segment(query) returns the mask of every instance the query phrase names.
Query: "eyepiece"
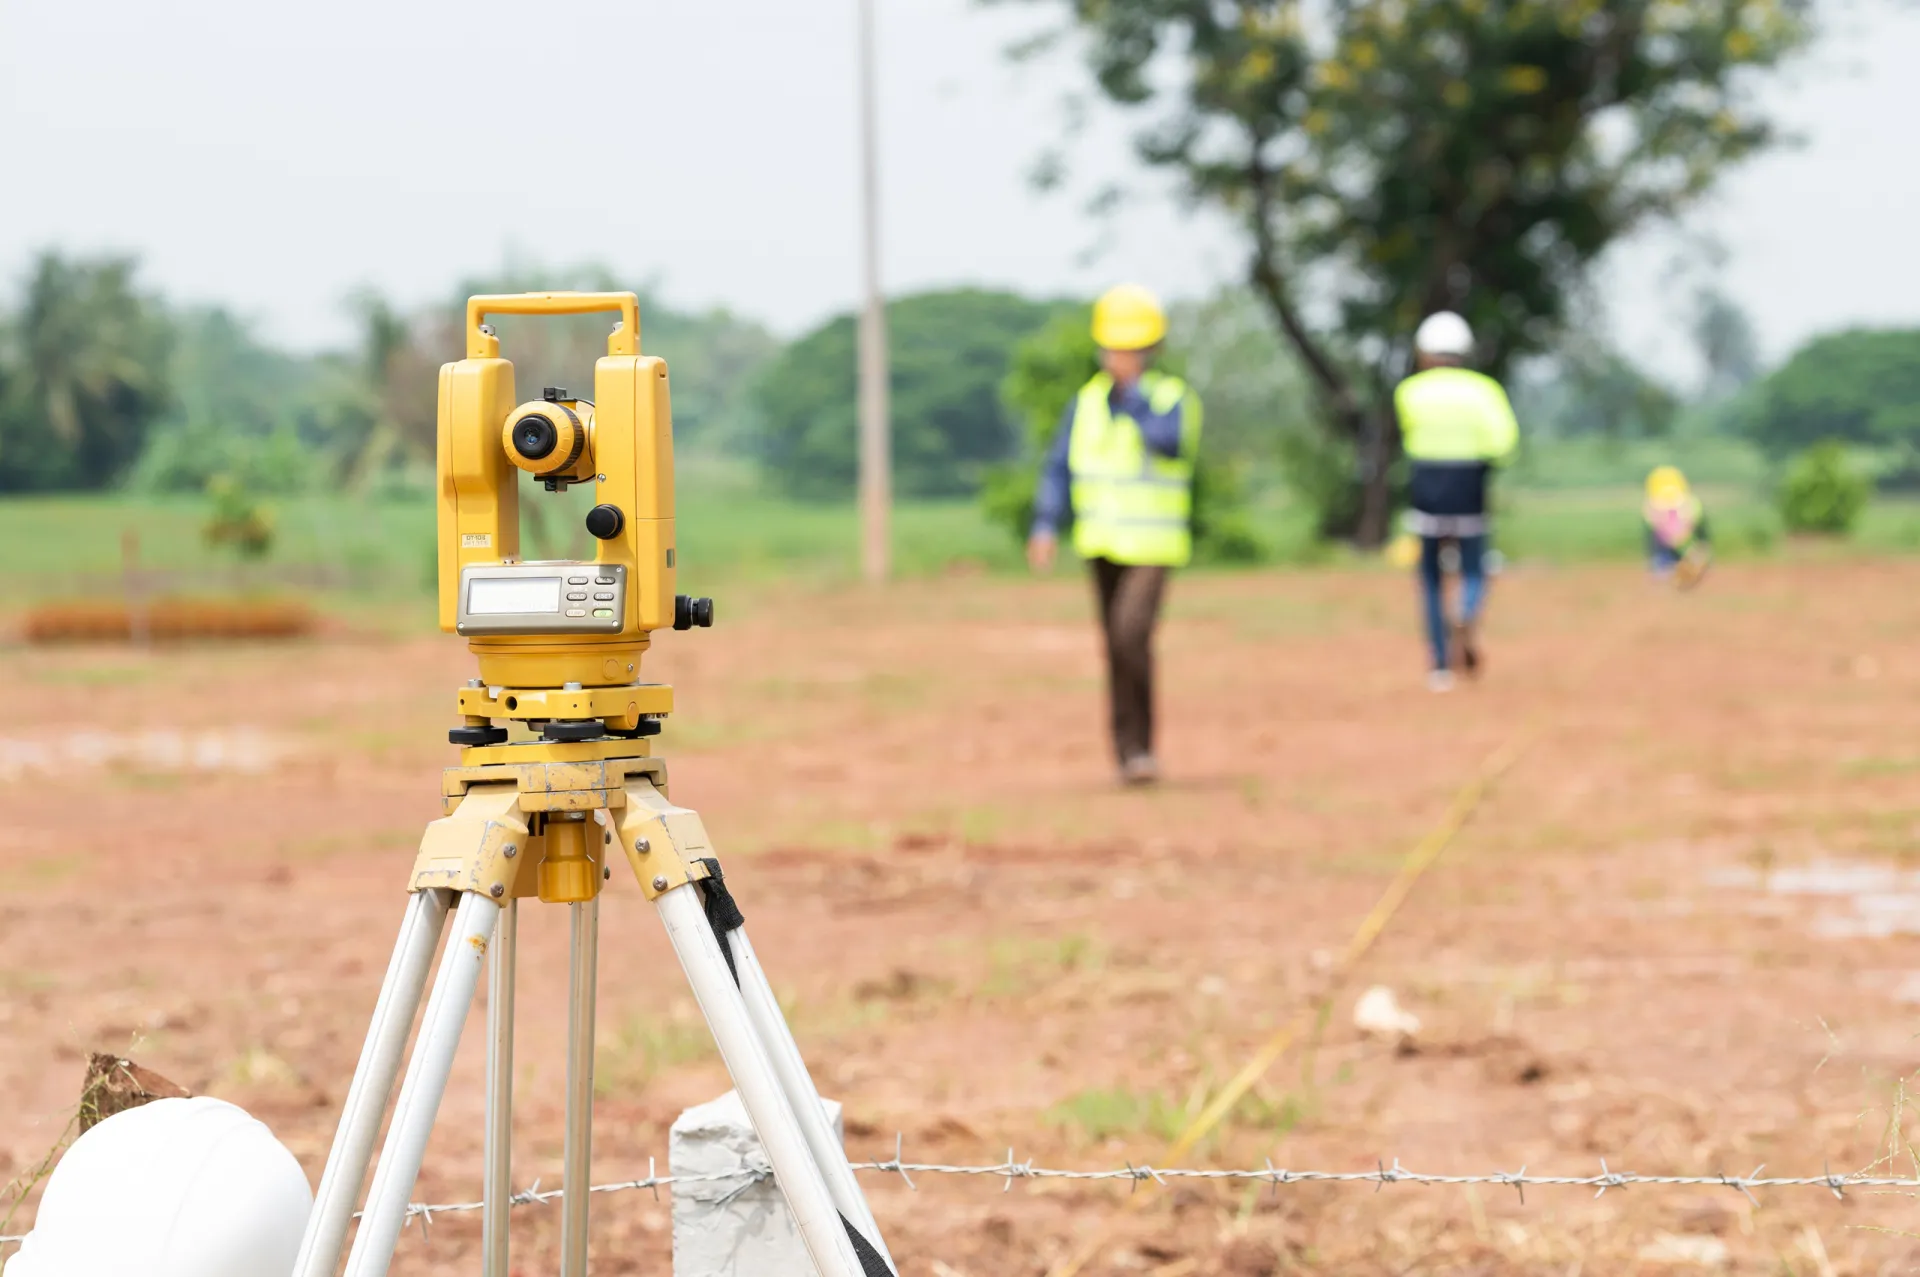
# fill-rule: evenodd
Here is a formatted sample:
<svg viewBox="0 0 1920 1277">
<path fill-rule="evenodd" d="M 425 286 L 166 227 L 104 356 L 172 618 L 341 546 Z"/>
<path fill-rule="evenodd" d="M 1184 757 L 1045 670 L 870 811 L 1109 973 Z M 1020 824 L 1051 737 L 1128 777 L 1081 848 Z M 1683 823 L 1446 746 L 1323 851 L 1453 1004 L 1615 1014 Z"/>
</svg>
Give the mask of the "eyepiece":
<svg viewBox="0 0 1920 1277">
<path fill-rule="evenodd" d="M 510 461 L 517 467 L 543 479 L 580 481 L 592 464 L 586 455 L 591 416 L 589 407 L 568 402 L 541 402 L 525 403 L 508 415 L 501 441 Z"/>
<path fill-rule="evenodd" d="M 559 433 L 552 421 L 544 415 L 530 414 L 518 420 L 513 430 L 514 445 L 517 452 L 526 459 L 536 461 L 543 459 L 551 454 L 557 446 Z"/>
</svg>

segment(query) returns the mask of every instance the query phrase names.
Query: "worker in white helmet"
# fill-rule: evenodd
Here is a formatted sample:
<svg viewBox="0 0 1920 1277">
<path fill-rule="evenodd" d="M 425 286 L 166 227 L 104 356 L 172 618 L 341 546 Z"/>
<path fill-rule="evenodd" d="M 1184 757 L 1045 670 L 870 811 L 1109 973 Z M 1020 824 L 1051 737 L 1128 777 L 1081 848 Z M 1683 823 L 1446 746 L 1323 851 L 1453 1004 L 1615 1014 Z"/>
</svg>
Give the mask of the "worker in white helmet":
<svg viewBox="0 0 1920 1277">
<path fill-rule="evenodd" d="M 282 1277 L 292 1271 L 313 1199 L 300 1164 L 264 1125 L 233 1105 L 212 1098 L 164 1099 L 114 1115 L 89 1130 L 65 1153 L 47 1184 L 32 1231 L 4 1270 L 6 1277 Z"/>
<path fill-rule="evenodd" d="M 1488 490 L 1491 471 L 1511 459 L 1518 439 L 1517 421 L 1507 395 L 1497 381 L 1466 366 L 1474 351 L 1474 336 L 1464 318 L 1450 311 L 1429 315 L 1415 332 L 1416 372 L 1397 386 L 1394 401 L 1404 452 L 1411 462 L 1408 527 L 1420 539 L 1419 576 L 1431 662 L 1428 685 L 1437 692 L 1452 689 L 1455 668 L 1474 676 L 1483 666 L 1477 626 L 1485 596 L 1484 562 L 1489 531 Z M 1445 601 L 1443 553 L 1449 545 L 1456 548 L 1461 587 L 1457 610 L 1449 617 Z"/>
</svg>

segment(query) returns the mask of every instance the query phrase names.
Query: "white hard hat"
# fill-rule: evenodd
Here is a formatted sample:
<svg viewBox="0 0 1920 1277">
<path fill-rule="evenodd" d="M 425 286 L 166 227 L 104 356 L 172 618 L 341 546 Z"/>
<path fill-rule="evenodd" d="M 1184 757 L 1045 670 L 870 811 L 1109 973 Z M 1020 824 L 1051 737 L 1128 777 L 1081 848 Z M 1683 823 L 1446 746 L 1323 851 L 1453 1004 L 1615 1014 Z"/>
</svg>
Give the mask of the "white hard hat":
<svg viewBox="0 0 1920 1277">
<path fill-rule="evenodd" d="M 5 1277 L 258 1277 L 291 1272 L 313 1202 L 310 1187 L 296 1159 L 264 1125 L 229 1103 L 209 1098 L 163 1099 L 110 1117 L 87 1132 L 63 1155 L 48 1183 L 31 1233 L 5 1269 Z"/>
<path fill-rule="evenodd" d="M 1461 316 L 1454 312 L 1442 311 L 1428 316 L 1419 326 L 1415 335 L 1415 349 L 1420 353 L 1437 356 L 1466 357 L 1473 352 L 1474 340 L 1471 328 Z"/>
</svg>

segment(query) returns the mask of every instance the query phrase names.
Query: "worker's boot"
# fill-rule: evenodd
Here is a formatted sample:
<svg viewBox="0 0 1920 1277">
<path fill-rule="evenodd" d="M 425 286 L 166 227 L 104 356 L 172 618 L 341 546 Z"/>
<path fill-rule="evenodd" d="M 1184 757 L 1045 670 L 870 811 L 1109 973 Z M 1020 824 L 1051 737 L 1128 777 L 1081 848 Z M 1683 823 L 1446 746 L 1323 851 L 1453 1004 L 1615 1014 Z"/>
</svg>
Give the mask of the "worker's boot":
<svg viewBox="0 0 1920 1277">
<path fill-rule="evenodd" d="M 1454 621 L 1452 628 L 1452 645 L 1461 672 L 1470 678 L 1477 677 L 1481 667 L 1481 657 L 1477 642 L 1476 626 L 1469 621 Z"/>
</svg>

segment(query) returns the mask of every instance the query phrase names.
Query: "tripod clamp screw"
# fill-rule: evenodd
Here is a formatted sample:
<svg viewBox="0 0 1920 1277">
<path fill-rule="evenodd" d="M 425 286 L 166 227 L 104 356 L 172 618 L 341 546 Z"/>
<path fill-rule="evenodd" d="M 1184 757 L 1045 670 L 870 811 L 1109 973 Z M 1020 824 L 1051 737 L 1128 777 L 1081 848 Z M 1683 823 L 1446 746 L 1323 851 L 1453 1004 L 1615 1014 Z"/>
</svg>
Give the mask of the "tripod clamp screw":
<svg viewBox="0 0 1920 1277">
<path fill-rule="evenodd" d="M 650 851 L 650 839 L 643 837 L 636 840 L 635 845 L 636 853 L 645 854 Z"/>
<path fill-rule="evenodd" d="M 656 876 L 652 882 L 653 887 L 656 892 L 664 892 L 668 886 L 668 879 L 664 876 Z"/>
<path fill-rule="evenodd" d="M 493 898 L 497 899 L 503 896 L 505 892 L 505 886 L 500 883 L 494 883 L 490 889 L 490 894 Z"/>
<path fill-rule="evenodd" d="M 517 844 L 509 843 L 502 848 L 502 854 L 507 858 L 511 859 L 517 855 Z"/>
</svg>

